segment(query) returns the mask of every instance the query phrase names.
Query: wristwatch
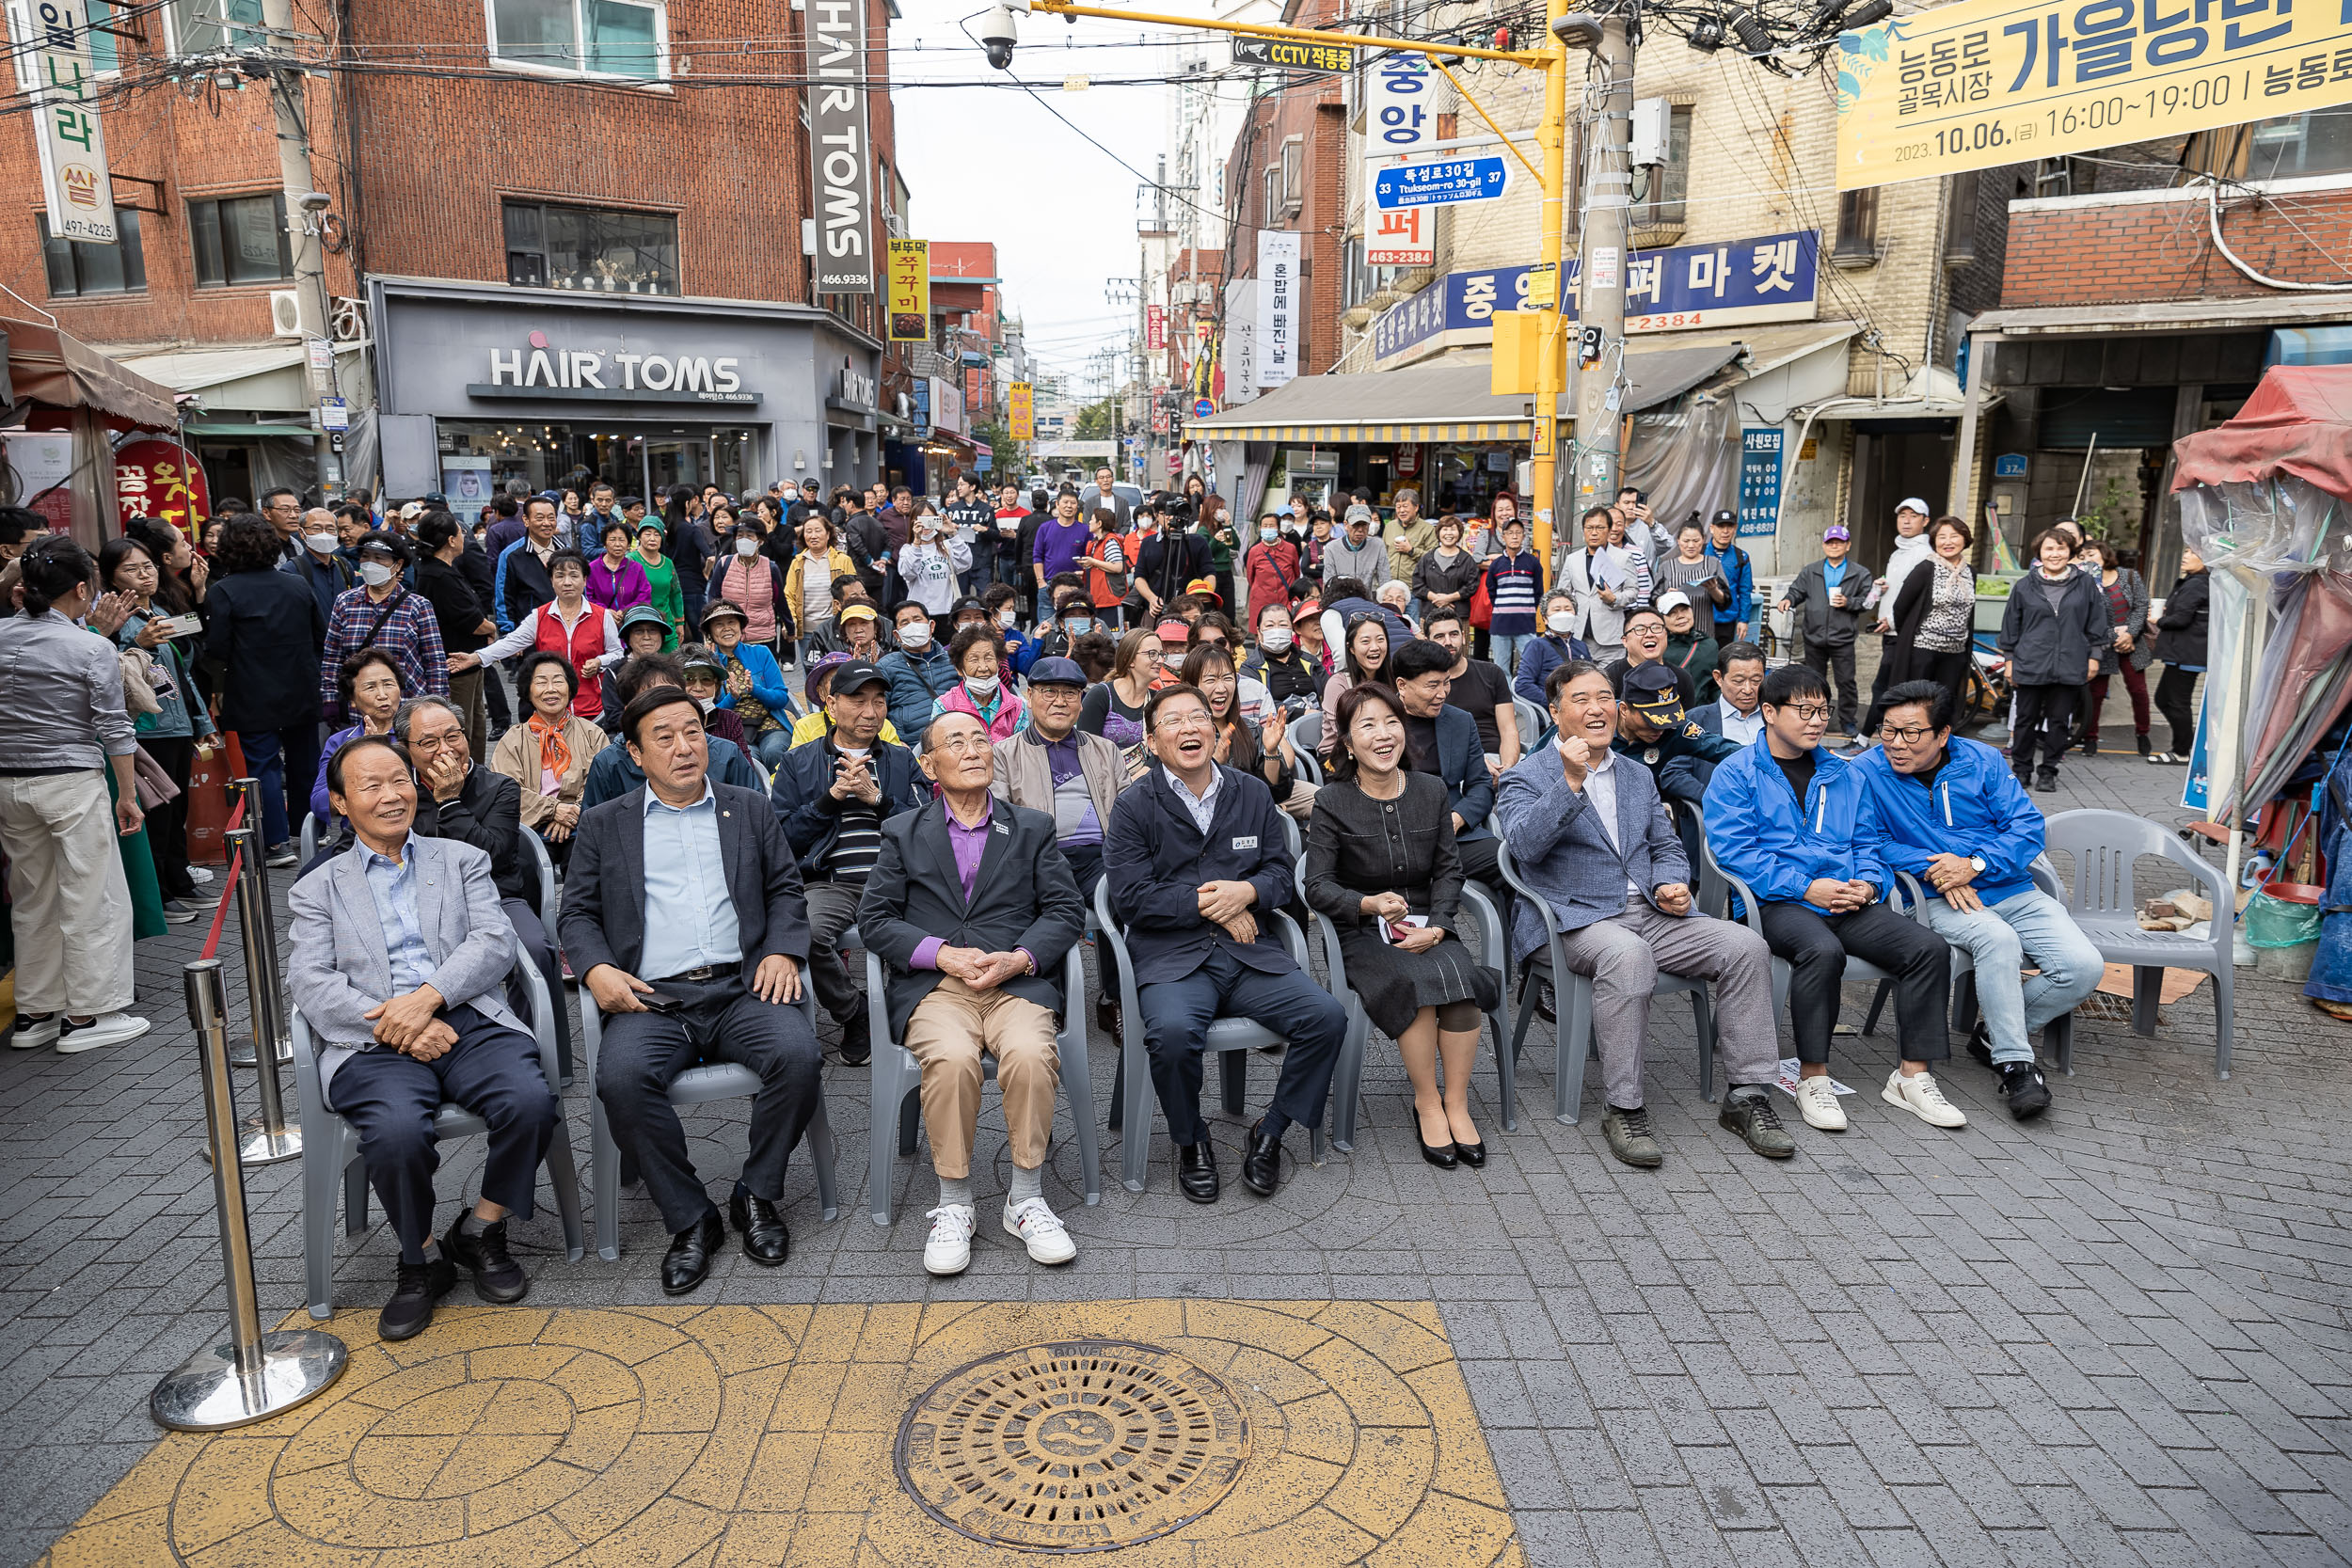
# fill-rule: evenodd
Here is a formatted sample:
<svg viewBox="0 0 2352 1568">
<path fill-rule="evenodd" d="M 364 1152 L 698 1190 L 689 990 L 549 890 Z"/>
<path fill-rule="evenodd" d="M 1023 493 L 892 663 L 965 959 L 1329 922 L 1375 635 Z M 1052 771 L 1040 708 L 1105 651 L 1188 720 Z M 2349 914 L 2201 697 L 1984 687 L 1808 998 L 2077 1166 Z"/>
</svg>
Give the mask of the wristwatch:
<svg viewBox="0 0 2352 1568">
<path fill-rule="evenodd" d="M 1969 857 L 1968 862 L 1974 872 L 1980 875 L 1987 870 L 1987 862 L 1979 853 Z"/>
</svg>

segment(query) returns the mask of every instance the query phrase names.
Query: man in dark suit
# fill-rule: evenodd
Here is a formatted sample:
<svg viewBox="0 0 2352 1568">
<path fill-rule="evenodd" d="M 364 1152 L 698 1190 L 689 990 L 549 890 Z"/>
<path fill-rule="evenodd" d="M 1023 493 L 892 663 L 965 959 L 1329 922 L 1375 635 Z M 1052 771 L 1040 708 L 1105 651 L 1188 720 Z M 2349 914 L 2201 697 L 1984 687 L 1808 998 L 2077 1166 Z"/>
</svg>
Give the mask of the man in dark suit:
<svg viewBox="0 0 2352 1568">
<path fill-rule="evenodd" d="M 1488 822 L 1496 796 L 1494 778 L 1486 766 L 1483 743 L 1475 719 L 1467 711 L 1448 705 L 1454 653 L 1437 641 L 1423 639 L 1405 642 L 1392 653 L 1391 673 L 1404 709 L 1408 769 L 1438 777 L 1446 786 L 1463 873 L 1493 887 L 1502 884 L 1498 869 L 1499 843 Z"/>
<path fill-rule="evenodd" d="M 922 1068 L 920 1096 L 942 1194 L 924 1252 L 931 1275 L 958 1275 L 968 1265 L 977 1215 L 969 1170 L 983 1083 L 983 1053 L 995 1055 L 1013 1169 L 1002 1224 L 1040 1263 L 1059 1264 L 1075 1258 L 1074 1243 L 1041 1195 L 1041 1170 L 1048 1152 L 1058 1075 L 1055 1021 L 1068 1005 L 1060 981 L 1064 958 L 1085 933 L 1085 911 L 1071 868 L 1057 846 L 1052 816 L 993 800 L 992 747 L 987 728 L 973 715 L 953 712 L 932 722 L 919 761 L 942 798 L 889 818 L 856 912 L 865 943 L 887 965 L 886 1022 Z"/>
<path fill-rule="evenodd" d="M 796 1007 L 810 940 L 801 878 L 773 809 L 761 792 L 711 783 L 701 709 L 680 688 L 663 685 L 641 690 L 623 713 L 622 738 L 647 784 L 585 813 L 578 825 L 560 924 L 564 946 L 605 1021 L 596 1085 L 622 1150 L 633 1159 L 674 1237 L 660 1270 L 664 1291 L 682 1295 L 703 1281 L 726 1231 L 691 1162 L 668 1087 L 682 1070 L 708 1060 L 742 1063 L 763 1081 L 751 1113 L 749 1150 L 729 1210 L 751 1260 L 770 1267 L 786 1261 L 789 1232 L 777 1208 L 788 1158 L 819 1103 L 819 1053 L 812 1028 Z"/>
<path fill-rule="evenodd" d="M 1271 927 L 1271 913 L 1295 896 L 1294 868 L 1279 814 L 1263 781 L 1216 763 L 1216 732 L 1205 700 L 1195 687 L 1176 684 L 1152 694 L 1143 709 L 1147 743 L 1160 763 L 1120 794 L 1115 805 L 1104 856 L 1113 914 L 1126 926 L 1154 1085 L 1178 1151 L 1178 1185 L 1191 1201 L 1212 1204 L 1219 1195 L 1219 1177 L 1199 1106 L 1206 1028 L 1218 1015 L 1253 1018 L 1289 1041 L 1271 1106 L 1248 1132 L 1241 1176 L 1254 1193 L 1269 1196 L 1279 1184 L 1281 1137 L 1293 1122 L 1319 1126 L 1347 1021 L 1339 1002 L 1300 971 Z"/>
</svg>

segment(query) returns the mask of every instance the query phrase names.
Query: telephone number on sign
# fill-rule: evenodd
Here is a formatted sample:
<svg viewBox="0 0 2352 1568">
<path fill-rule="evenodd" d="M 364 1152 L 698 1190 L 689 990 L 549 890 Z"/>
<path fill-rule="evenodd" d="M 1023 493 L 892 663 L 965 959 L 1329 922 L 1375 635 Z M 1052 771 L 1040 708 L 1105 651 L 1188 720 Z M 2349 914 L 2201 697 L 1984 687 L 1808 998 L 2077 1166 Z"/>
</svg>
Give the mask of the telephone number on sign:
<svg viewBox="0 0 2352 1568">
<path fill-rule="evenodd" d="M 1935 132 L 1931 137 L 1897 146 L 1894 158 L 1897 163 L 1954 155 L 2035 141 L 2046 137 L 2068 137 L 2147 123 L 2183 112 L 2197 113 L 2253 98 L 2249 72 L 2223 72 L 2074 102 L 2032 115 L 1963 122 Z"/>
</svg>

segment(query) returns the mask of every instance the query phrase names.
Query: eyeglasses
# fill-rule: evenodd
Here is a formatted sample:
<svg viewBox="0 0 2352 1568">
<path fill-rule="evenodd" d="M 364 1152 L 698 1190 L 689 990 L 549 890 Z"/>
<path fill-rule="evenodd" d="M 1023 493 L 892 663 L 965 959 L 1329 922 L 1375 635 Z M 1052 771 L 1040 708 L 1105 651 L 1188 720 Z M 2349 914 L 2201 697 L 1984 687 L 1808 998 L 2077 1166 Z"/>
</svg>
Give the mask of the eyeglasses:
<svg viewBox="0 0 2352 1568">
<path fill-rule="evenodd" d="M 1793 705 L 1792 710 L 1801 721 L 1809 722 L 1826 721 L 1831 715 L 1831 707 L 1825 704 Z"/>
<path fill-rule="evenodd" d="M 1206 712 L 1188 708 L 1183 713 L 1165 715 L 1154 727 L 1160 731 L 1180 731 L 1196 728 L 1215 729 L 1216 720 Z"/>
<path fill-rule="evenodd" d="M 992 740 L 985 735 L 973 735 L 966 733 L 940 741 L 934 749 L 961 755 L 986 753 L 992 750 Z"/>
<path fill-rule="evenodd" d="M 1889 725 L 1883 725 L 1879 733 L 1881 739 L 1887 742 L 1899 742 L 1907 745 L 1915 744 L 1923 738 L 1935 733 L 1931 726 L 1922 726 L 1899 728 Z"/>
</svg>

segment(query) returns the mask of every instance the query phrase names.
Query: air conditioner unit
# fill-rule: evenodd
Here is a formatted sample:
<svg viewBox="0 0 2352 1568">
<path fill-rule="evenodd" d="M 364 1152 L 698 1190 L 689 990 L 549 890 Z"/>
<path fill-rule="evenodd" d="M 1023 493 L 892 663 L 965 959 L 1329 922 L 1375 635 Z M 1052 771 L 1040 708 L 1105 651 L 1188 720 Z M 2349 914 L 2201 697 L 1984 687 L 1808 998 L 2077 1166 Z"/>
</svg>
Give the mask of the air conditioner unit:
<svg viewBox="0 0 2352 1568">
<path fill-rule="evenodd" d="M 281 338 L 299 339 L 304 337 L 298 295 L 294 290 L 271 291 L 269 295 L 274 335 Z"/>
</svg>

